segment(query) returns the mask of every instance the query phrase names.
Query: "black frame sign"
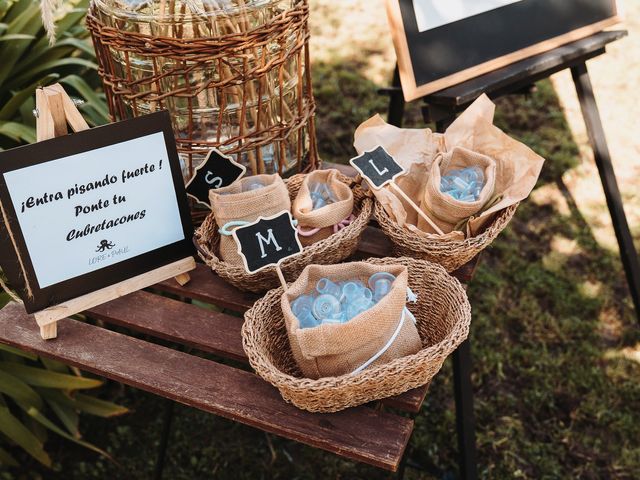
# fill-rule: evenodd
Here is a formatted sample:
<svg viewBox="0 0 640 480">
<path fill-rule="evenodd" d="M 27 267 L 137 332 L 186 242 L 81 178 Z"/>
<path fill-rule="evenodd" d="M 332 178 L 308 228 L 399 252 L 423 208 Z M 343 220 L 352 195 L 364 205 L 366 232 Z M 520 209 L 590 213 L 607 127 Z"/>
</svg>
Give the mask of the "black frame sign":
<svg viewBox="0 0 640 480">
<path fill-rule="evenodd" d="M 620 21 L 615 0 L 460 0 L 453 2 L 442 0 L 386 0 L 387 12 L 398 61 L 398 66 L 405 99 L 410 101 L 563 45 L 596 33 Z"/>
<path fill-rule="evenodd" d="M 168 111 L 163 111 L 6 151 L 0 153 L 0 197 L 3 219 L 0 223 L 0 264 L 13 287 L 17 289 L 29 314 L 133 278 L 193 255 L 193 230 L 178 156 Z"/>
</svg>

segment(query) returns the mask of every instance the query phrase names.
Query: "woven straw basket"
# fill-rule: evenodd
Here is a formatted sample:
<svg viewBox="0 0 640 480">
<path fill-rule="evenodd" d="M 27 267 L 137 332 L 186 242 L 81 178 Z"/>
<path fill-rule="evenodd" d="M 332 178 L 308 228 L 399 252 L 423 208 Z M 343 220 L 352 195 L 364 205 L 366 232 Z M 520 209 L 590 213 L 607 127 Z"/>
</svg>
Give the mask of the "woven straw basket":
<svg viewBox="0 0 640 480">
<path fill-rule="evenodd" d="M 365 261 L 378 265 L 404 264 L 409 269 L 409 286 L 418 297 L 418 303 L 409 303 L 408 307 L 415 316 L 423 348 L 418 353 L 393 360 L 386 364 L 370 367 L 356 375 L 349 374 L 336 377 L 326 377 L 315 380 L 303 378 L 294 360 L 289 343 L 280 302 L 283 291 L 282 287 L 270 291 L 247 312 L 242 330 L 243 346 L 252 366 L 260 376 L 278 388 L 284 399 L 305 410 L 313 412 L 333 412 L 399 394 L 430 382 L 442 366 L 444 360 L 467 338 L 471 317 L 471 308 L 464 289 L 458 280 L 448 275 L 442 267 L 429 262 L 405 258 L 370 259 Z"/>
<path fill-rule="evenodd" d="M 373 209 L 373 200 L 366 195 L 363 189 L 350 178 L 340 173 L 339 180 L 352 188 L 354 199 L 354 221 L 343 229 L 327 238 L 306 247 L 302 254 L 290 258 L 282 262 L 280 266 L 286 279 L 296 279 L 308 264 L 332 264 L 339 263 L 352 255 L 356 252 L 361 236 L 370 221 Z M 280 285 L 275 267 L 269 267 L 253 274 L 248 273 L 242 265 L 232 265 L 221 260 L 217 255 L 219 248 L 220 236 L 214 216 L 210 214 L 194 234 L 194 242 L 200 257 L 211 269 L 227 282 L 242 290 L 260 293 Z M 285 180 L 291 200 L 295 199 L 304 179 L 305 174 L 297 174 Z"/>
<path fill-rule="evenodd" d="M 492 222 L 478 235 L 462 240 L 443 240 L 440 235 L 432 234 L 418 235 L 401 226 L 391 218 L 380 203 L 376 202 L 374 209 L 374 215 L 384 233 L 392 242 L 392 247 L 394 254 L 401 257 L 406 256 L 430 261 L 441 265 L 449 272 L 453 272 L 470 261 L 492 242 L 507 225 L 515 213 L 518 204 L 513 205 L 500 212 Z"/>
</svg>

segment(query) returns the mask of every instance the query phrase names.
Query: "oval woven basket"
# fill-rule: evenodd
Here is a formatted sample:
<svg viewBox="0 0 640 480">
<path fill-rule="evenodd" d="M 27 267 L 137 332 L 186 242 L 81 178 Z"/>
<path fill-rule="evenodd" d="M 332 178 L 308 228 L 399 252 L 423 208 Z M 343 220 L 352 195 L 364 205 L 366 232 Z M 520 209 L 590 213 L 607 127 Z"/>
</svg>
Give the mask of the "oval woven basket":
<svg viewBox="0 0 640 480">
<path fill-rule="evenodd" d="M 338 179 L 352 188 L 354 199 L 354 221 L 343 229 L 325 239 L 305 247 L 303 253 L 283 261 L 280 266 L 286 279 L 296 279 L 305 267 L 310 264 L 331 264 L 338 263 L 351 256 L 356 252 L 361 236 L 369 222 L 373 211 L 373 201 L 353 178 L 340 174 Z M 275 267 L 269 267 L 253 274 L 248 273 L 242 265 L 232 265 L 223 261 L 218 257 L 220 237 L 214 215 L 210 213 L 194 234 L 194 243 L 202 260 L 216 273 L 227 282 L 242 290 L 260 293 L 280 285 Z M 297 174 L 285 180 L 291 200 L 295 199 L 304 179 L 305 174 Z"/>
<path fill-rule="evenodd" d="M 492 242 L 508 224 L 516 211 L 518 204 L 513 205 L 500 212 L 493 221 L 489 223 L 482 232 L 475 236 L 461 240 L 455 240 L 443 239 L 440 235 L 432 234 L 417 235 L 409 230 L 401 226 L 391 218 L 382 205 L 376 201 L 374 209 L 374 215 L 385 235 L 391 240 L 393 253 L 399 257 L 406 256 L 430 261 L 443 266 L 447 272 L 453 272 L 470 261 Z"/>
<path fill-rule="evenodd" d="M 408 307 L 416 317 L 422 348 L 418 353 L 397 359 L 382 365 L 372 366 L 357 374 L 322 378 L 315 380 L 302 377 L 291 352 L 280 301 L 283 291 L 282 287 L 270 291 L 246 313 L 242 331 L 243 346 L 252 366 L 261 377 L 279 389 L 283 398 L 302 409 L 313 412 L 333 412 L 399 394 L 430 382 L 440 369 L 445 359 L 467 338 L 471 317 L 471 308 L 465 291 L 459 281 L 447 274 L 441 266 L 425 261 L 406 258 L 369 259 L 365 261 L 377 265 L 405 264 L 409 271 L 409 286 L 418 297 L 417 303 L 409 303 Z"/>
</svg>

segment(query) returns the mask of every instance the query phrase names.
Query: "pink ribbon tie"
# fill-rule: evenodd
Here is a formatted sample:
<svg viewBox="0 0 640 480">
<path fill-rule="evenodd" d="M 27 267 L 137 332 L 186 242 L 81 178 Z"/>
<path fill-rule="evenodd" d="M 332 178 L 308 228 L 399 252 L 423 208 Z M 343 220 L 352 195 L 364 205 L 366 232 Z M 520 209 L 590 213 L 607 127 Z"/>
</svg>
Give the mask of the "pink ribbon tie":
<svg viewBox="0 0 640 480">
<path fill-rule="evenodd" d="M 349 216 L 337 224 L 333 225 L 333 232 L 336 233 L 341 230 L 345 228 L 349 225 L 355 220 L 355 216 L 351 213 Z M 298 234 L 304 237 L 309 237 L 314 235 L 318 233 L 322 228 L 305 229 L 298 224 L 297 230 L 298 229 Z"/>
<path fill-rule="evenodd" d="M 349 216 L 337 224 L 333 226 L 334 233 L 336 233 L 341 230 L 345 228 L 349 225 L 355 220 L 355 216 L 351 213 Z"/>
</svg>

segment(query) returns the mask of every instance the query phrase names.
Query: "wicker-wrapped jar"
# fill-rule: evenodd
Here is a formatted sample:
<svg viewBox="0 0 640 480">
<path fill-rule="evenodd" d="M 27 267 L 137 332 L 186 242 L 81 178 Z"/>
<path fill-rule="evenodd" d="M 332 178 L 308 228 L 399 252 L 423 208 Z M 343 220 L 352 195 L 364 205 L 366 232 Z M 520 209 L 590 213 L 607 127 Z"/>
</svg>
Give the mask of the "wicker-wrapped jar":
<svg viewBox="0 0 640 480">
<path fill-rule="evenodd" d="M 393 253 L 398 256 L 408 256 L 433 262 L 443 266 L 447 272 L 453 272 L 467 263 L 475 257 L 493 241 L 508 224 L 515 213 L 519 204 L 513 205 L 497 213 L 494 219 L 484 226 L 482 231 L 474 236 L 459 240 L 457 239 L 444 238 L 440 235 L 425 233 L 419 235 L 401 226 L 389 215 L 381 204 L 376 201 L 374 208 L 374 216 L 383 232 L 391 240 Z"/>
<path fill-rule="evenodd" d="M 215 147 L 247 166 L 250 174 L 283 172 L 315 166 L 317 160 L 314 125 L 314 104 L 309 67 L 308 38 L 308 4 L 305 0 L 181 0 L 171 1 L 93 0 L 86 21 L 92 36 L 109 108 L 114 121 L 167 108 L 171 115 L 185 180 L 189 179 L 210 150 Z"/>
<path fill-rule="evenodd" d="M 418 298 L 417 303 L 408 303 L 407 307 L 415 316 L 422 346 L 418 353 L 400 358 L 378 366 L 371 366 L 355 375 L 348 374 L 337 377 L 326 377 L 315 380 L 303 378 L 293 356 L 289 343 L 280 300 L 283 293 L 282 287 L 270 291 L 245 313 L 245 319 L 242 330 L 243 346 L 252 366 L 261 377 L 278 388 L 283 398 L 302 409 L 314 412 L 333 412 L 396 395 L 428 383 L 438 373 L 444 361 L 468 336 L 471 318 L 471 309 L 465 290 L 458 280 L 449 275 L 441 266 L 426 261 L 404 258 L 370 259 L 366 261 L 378 265 L 405 265 L 409 272 L 409 286 Z"/>
<path fill-rule="evenodd" d="M 279 265 L 286 279 L 295 279 L 308 264 L 332 264 L 341 262 L 355 253 L 361 237 L 369 222 L 373 212 L 373 201 L 353 178 L 340 174 L 337 179 L 352 188 L 354 199 L 354 219 L 350 224 L 328 237 L 304 248 L 303 253 L 286 259 Z M 220 235 L 214 215 L 210 214 L 196 231 L 194 237 L 194 243 L 201 259 L 217 274 L 226 281 L 244 291 L 260 293 L 276 287 L 280 284 L 275 267 L 269 267 L 254 273 L 248 273 L 242 265 L 235 265 L 222 261 L 219 256 Z M 291 200 L 295 199 L 304 179 L 305 174 L 297 174 L 285 180 Z"/>
</svg>

